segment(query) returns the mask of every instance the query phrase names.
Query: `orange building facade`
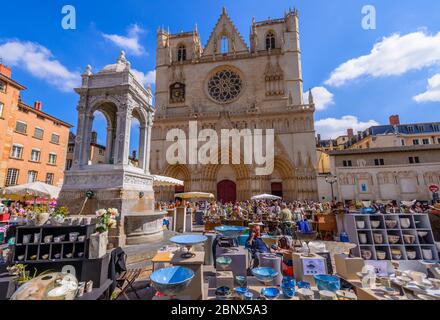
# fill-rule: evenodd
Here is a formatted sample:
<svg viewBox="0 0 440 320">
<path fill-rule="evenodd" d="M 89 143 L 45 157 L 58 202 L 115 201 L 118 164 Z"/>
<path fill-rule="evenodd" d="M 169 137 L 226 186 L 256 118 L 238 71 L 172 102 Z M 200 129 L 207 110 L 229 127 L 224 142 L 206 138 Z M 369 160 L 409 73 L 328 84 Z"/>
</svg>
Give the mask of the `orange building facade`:
<svg viewBox="0 0 440 320">
<path fill-rule="evenodd" d="M 11 78 L 11 70 L 4 65 L 0 65 L 0 129 L 2 133 L 0 137 L 1 144 L 0 153 L 0 187 L 19 185 L 32 182 L 39 181 L 54 185 L 61 186 L 63 181 L 68 142 L 71 125 L 42 111 L 42 103 L 38 101 L 32 107 L 20 100 L 20 92 L 26 88 Z"/>
</svg>

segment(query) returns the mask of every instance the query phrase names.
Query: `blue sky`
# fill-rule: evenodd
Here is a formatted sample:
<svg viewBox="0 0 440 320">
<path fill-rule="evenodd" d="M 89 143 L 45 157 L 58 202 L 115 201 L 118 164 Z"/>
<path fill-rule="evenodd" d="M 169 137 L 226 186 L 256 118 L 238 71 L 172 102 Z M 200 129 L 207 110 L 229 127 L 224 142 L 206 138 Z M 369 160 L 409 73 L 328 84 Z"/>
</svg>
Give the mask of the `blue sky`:
<svg viewBox="0 0 440 320">
<path fill-rule="evenodd" d="M 61 26 L 63 1 L 54 0 L 27 1 L 20 2 L 20 6 L 10 1 L 2 4 L 2 25 L 0 32 L 0 55 L 5 63 L 13 66 L 13 78 L 29 88 L 23 92 L 23 99 L 30 104 L 37 100 L 42 100 L 44 110 L 76 126 L 76 108 L 78 97 L 71 89 L 88 63 L 95 71 L 115 61 L 122 47 L 127 51 L 127 56 L 146 84 L 154 81 L 156 30 L 162 24 L 173 32 L 192 30 L 197 22 L 204 46 L 224 6 L 247 43 L 252 16 L 258 20 L 282 17 L 285 10 L 294 6 L 299 8 L 304 89 L 312 88 L 320 109 L 316 114 L 317 131 L 327 137 L 339 135 L 350 126 L 359 131 L 374 123 L 387 123 L 390 114 L 400 114 L 402 122 L 440 121 L 440 0 L 400 1 L 370 0 L 298 0 L 294 1 L 276 0 L 204 0 L 170 1 L 132 0 L 114 2 L 97 0 L 91 1 L 69 1 L 76 8 L 77 30 L 64 30 Z M 366 4 L 376 7 L 376 30 L 363 30 L 361 23 L 364 16 L 361 11 Z"/>
</svg>

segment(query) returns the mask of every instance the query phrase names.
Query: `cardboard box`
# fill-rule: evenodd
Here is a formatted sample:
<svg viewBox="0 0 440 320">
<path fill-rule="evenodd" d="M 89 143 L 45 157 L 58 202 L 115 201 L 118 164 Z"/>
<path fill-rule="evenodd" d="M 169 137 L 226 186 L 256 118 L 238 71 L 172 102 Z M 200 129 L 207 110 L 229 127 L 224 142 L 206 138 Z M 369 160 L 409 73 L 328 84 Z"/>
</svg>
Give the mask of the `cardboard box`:
<svg viewBox="0 0 440 320">
<path fill-rule="evenodd" d="M 339 254 L 334 256 L 335 260 L 336 274 L 343 278 L 347 280 L 360 280 L 356 273 L 361 272 L 366 262 L 361 258 L 351 258 L 348 256 L 343 254 Z"/>
</svg>

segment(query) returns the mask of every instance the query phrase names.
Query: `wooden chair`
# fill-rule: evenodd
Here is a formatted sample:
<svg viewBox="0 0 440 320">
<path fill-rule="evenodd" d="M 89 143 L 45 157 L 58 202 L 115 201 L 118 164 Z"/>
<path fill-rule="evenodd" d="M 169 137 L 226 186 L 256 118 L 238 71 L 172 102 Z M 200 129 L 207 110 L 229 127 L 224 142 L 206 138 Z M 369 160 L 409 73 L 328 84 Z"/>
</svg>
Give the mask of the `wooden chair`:
<svg viewBox="0 0 440 320">
<path fill-rule="evenodd" d="M 127 269 L 129 270 L 123 272 L 119 277 L 117 280 L 117 284 L 116 287 L 121 290 L 120 291 L 116 298 L 116 301 L 120 296 L 124 295 L 124 297 L 128 300 L 130 300 L 127 294 L 127 292 L 129 289 L 134 292 L 134 293 L 139 301 L 141 298 L 138 294 L 133 286 L 133 285 L 136 281 L 140 275 L 142 273 L 143 269 Z M 127 256 L 125 253 L 124 257 L 125 263 L 127 260 Z"/>
</svg>

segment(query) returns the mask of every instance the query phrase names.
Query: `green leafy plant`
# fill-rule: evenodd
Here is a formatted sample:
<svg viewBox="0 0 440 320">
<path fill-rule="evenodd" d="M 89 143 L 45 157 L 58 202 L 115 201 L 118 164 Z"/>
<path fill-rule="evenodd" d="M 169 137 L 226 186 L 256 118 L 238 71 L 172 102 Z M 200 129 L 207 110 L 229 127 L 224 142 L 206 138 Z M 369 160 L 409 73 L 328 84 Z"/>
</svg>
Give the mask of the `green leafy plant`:
<svg viewBox="0 0 440 320">
<path fill-rule="evenodd" d="M 55 216 L 60 216 L 65 218 L 66 217 L 69 215 L 69 209 L 67 207 L 63 206 L 57 206 L 54 211 L 52 215 Z"/>
</svg>

